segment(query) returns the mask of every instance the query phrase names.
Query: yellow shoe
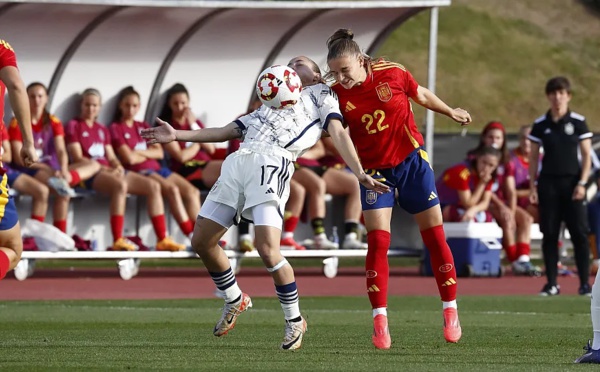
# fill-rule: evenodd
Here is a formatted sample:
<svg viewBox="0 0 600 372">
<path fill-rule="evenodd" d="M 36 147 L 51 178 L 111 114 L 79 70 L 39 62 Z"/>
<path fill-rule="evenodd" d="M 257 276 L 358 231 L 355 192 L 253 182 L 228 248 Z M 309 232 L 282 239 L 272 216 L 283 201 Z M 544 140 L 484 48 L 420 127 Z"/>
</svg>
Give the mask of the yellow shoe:
<svg viewBox="0 0 600 372">
<path fill-rule="evenodd" d="M 138 250 L 138 246 L 127 238 L 121 237 L 114 242 L 113 245 L 112 249 L 115 251 L 136 251 Z"/>
<path fill-rule="evenodd" d="M 174 241 L 169 237 L 165 237 L 164 239 L 157 243 L 156 248 L 157 251 L 169 251 L 173 252 L 182 251 L 186 250 L 186 245 L 177 243 Z"/>
</svg>

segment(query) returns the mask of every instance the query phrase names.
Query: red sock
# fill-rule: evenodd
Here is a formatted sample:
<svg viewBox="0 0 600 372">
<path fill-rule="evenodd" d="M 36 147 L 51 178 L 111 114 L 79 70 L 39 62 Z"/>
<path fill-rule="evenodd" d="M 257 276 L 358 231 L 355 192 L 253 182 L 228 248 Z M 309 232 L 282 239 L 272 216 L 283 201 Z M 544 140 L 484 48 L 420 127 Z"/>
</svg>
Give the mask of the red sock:
<svg viewBox="0 0 600 372">
<path fill-rule="evenodd" d="M 70 183 L 68 184 L 72 187 L 75 186 L 81 182 L 81 178 L 79 174 L 76 171 L 72 170 L 68 172 L 69 173 L 72 179 Z"/>
<path fill-rule="evenodd" d="M 294 232 L 296 228 L 299 221 L 299 217 L 297 216 L 292 216 L 286 219 L 285 218 L 283 229 L 284 232 Z"/>
<path fill-rule="evenodd" d="M 113 236 L 113 240 L 116 241 L 122 237 L 123 235 L 124 220 L 124 216 L 122 215 L 112 215 L 110 218 L 110 222 L 112 234 Z"/>
<path fill-rule="evenodd" d="M 182 232 L 187 236 L 188 236 L 193 232 L 194 226 L 191 220 L 187 219 L 189 220 L 180 223 L 179 225 Z"/>
<path fill-rule="evenodd" d="M 442 224 L 420 232 L 422 239 L 430 254 L 431 265 L 442 301 L 452 301 L 456 299 L 457 286 L 456 273 L 453 256 L 445 238 L 445 234 Z"/>
<path fill-rule="evenodd" d="M 40 216 L 31 214 L 31 219 L 36 220 L 40 222 L 44 222 L 45 218 L 45 216 Z"/>
<path fill-rule="evenodd" d="M 67 221 L 65 220 L 55 220 L 53 223 L 54 226 L 64 233 L 66 233 Z"/>
<path fill-rule="evenodd" d="M 368 249 L 365 262 L 367 290 L 369 299 L 373 309 L 378 308 L 387 307 L 387 300 L 389 276 L 388 251 L 391 239 L 391 234 L 383 230 L 374 230 L 367 233 Z"/>
<path fill-rule="evenodd" d="M 164 214 L 163 214 L 151 217 L 151 221 L 155 231 L 155 233 L 159 242 L 163 240 L 166 236 L 166 225 L 165 218 Z"/>
<path fill-rule="evenodd" d="M 0 280 L 4 278 L 6 275 L 9 269 L 10 265 L 10 260 L 6 253 L 4 251 L 0 250 Z"/>
<path fill-rule="evenodd" d="M 525 255 L 530 256 L 530 245 L 529 243 L 519 242 L 516 245 L 516 256 L 517 260 L 520 256 Z"/>
<path fill-rule="evenodd" d="M 512 245 L 508 246 L 505 246 L 504 249 L 505 249 L 506 257 L 510 263 L 514 262 L 518 257 L 519 256 L 517 252 L 517 245 Z"/>
</svg>

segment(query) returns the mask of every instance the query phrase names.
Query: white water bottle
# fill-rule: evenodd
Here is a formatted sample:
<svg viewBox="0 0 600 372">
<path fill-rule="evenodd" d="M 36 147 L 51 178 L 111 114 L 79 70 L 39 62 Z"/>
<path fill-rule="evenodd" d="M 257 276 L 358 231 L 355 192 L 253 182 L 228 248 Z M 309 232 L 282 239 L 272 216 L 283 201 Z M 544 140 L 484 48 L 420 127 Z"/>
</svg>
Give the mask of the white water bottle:
<svg viewBox="0 0 600 372">
<path fill-rule="evenodd" d="M 97 251 L 98 249 L 97 242 L 98 244 L 97 239 L 95 229 L 91 229 L 90 247 L 92 251 Z"/>
<path fill-rule="evenodd" d="M 331 241 L 339 246 L 339 238 L 337 230 L 337 226 L 333 226 L 332 230 L 332 234 Z"/>
</svg>

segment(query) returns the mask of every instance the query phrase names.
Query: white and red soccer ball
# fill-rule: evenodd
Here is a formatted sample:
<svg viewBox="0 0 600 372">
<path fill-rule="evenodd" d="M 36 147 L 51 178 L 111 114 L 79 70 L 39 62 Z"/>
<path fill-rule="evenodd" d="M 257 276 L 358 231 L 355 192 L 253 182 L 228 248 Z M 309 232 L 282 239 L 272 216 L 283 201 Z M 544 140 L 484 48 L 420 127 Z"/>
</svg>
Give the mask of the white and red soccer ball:
<svg viewBox="0 0 600 372">
<path fill-rule="evenodd" d="M 302 87 L 302 83 L 300 78 L 294 70 L 286 66 L 280 65 L 275 65 L 265 69 L 259 76 L 256 86 L 256 93 L 263 104 L 273 109 L 284 109 L 294 106 L 300 98 Z"/>
</svg>

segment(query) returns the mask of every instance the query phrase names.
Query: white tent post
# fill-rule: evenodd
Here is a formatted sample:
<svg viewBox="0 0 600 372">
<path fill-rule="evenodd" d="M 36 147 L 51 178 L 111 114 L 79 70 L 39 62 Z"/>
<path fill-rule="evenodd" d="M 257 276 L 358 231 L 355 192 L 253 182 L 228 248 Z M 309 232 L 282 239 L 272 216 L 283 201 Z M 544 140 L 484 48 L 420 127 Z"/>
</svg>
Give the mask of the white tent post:
<svg viewBox="0 0 600 372">
<path fill-rule="evenodd" d="M 436 7 L 431 8 L 430 19 L 429 48 L 428 73 L 428 89 L 435 94 L 437 50 L 438 22 L 439 14 L 439 8 Z M 431 164 L 433 164 L 434 136 L 434 112 L 430 110 L 427 110 L 426 115 L 426 131 L 425 148 L 429 156 Z"/>
</svg>

